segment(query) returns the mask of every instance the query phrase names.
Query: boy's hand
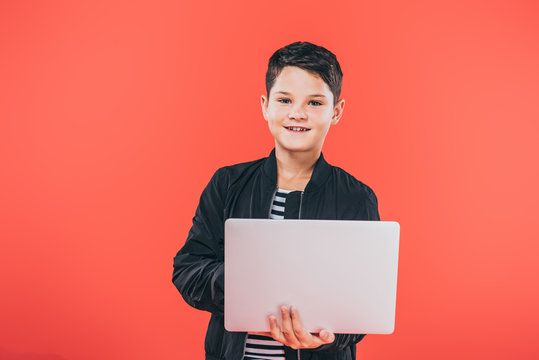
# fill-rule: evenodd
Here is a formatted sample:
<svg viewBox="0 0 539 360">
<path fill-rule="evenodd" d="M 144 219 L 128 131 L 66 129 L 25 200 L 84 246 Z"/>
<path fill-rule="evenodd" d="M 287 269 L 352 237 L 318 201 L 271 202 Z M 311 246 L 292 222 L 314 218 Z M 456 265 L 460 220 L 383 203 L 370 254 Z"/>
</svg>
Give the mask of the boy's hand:
<svg viewBox="0 0 539 360">
<path fill-rule="evenodd" d="M 251 333 L 265 336 L 269 336 L 283 344 L 294 349 L 311 348 L 315 348 L 334 341 L 335 337 L 333 333 L 327 330 L 322 330 L 318 335 L 307 332 L 303 327 L 297 309 L 292 306 L 290 312 L 286 306 L 281 306 L 282 325 L 282 329 L 280 329 L 274 316 L 269 316 L 270 328 L 270 332 L 253 332 Z"/>
</svg>

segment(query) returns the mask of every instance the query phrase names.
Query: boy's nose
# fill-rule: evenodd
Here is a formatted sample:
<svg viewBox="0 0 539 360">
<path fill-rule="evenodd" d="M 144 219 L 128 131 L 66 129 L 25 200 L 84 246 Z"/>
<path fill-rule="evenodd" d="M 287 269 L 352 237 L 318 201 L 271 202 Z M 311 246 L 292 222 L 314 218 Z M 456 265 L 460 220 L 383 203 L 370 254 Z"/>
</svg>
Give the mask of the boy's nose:
<svg viewBox="0 0 539 360">
<path fill-rule="evenodd" d="M 306 117 L 305 113 L 302 111 L 293 111 L 289 114 L 289 118 L 298 119 L 305 119 Z"/>
</svg>

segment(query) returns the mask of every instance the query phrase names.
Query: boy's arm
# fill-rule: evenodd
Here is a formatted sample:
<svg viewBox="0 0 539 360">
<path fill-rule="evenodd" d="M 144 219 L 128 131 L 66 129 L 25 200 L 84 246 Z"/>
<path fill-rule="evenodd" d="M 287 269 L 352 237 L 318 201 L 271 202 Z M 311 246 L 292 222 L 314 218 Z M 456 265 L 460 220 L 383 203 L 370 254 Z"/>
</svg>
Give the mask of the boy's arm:
<svg viewBox="0 0 539 360">
<path fill-rule="evenodd" d="M 172 281 L 186 302 L 197 309 L 208 311 L 218 315 L 224 315 L 224 262 L 223 255 L 224 208 L 225 196 L 228 185 L 228 180 L 225 168 L 221 168 L 215 173 L 202 193 L 186 242 L 174 258 L 174 267 Z"/>
<path fill-rule="evenodd" d="M 366 194 L 364 198 L 364 205 L 359 208 L 363 209 L 356 215 L 357 220 L 365 220 L 378 221 L 380 220 L 377 197 L 372 189 L 366 186 Z"/>
</svg>

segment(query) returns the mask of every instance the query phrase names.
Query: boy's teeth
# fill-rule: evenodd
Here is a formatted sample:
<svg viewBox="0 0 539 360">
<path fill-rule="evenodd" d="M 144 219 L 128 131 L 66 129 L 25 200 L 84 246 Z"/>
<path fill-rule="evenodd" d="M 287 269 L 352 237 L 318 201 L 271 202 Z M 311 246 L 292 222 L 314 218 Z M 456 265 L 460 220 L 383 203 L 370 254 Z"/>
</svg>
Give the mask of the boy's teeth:
<svg viewBox="0 0 539 360">
<path fill-rule="evenodd" d="M 308 129 L 293 127 L 289 127 L 290 130 L 297 131 L 305 131 Z"/>
</svg>

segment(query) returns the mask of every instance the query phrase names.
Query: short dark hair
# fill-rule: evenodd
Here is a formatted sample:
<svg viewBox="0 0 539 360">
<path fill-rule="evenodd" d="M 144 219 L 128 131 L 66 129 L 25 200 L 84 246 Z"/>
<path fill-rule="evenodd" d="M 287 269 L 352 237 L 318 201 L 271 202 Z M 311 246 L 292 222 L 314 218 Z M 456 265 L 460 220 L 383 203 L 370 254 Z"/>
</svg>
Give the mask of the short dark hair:
<svg viewBox="0 0 539 360">
<path fill-rule="evenodd" d="M 266 89 L 268 97 L 275 81 L 285 66 L 295 66 L 318 75 L 326 82 L 334 96 L 334 106 L 339 98 L 341 90 L 343 73 L 335 55 L 323 47 L 307 42 L 298 41 L 279 49 L 270 57 L 266 77 Z"/>
</svg>

